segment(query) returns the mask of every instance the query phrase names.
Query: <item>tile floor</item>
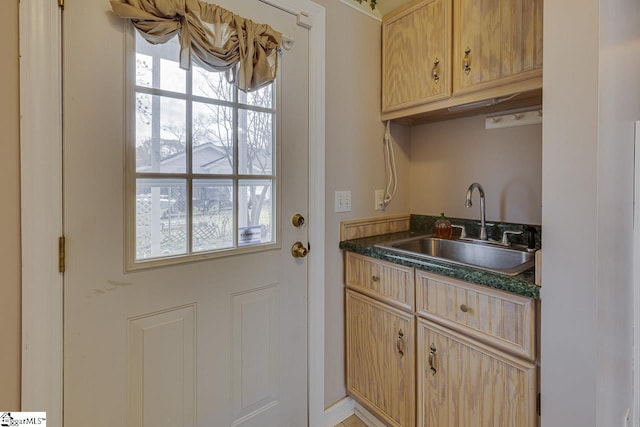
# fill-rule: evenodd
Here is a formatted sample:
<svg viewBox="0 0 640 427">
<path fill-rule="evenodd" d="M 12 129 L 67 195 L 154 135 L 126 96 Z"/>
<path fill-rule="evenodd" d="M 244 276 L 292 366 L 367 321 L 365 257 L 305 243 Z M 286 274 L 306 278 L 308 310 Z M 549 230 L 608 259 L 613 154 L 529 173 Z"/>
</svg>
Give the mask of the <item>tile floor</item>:
<svg viewBox="0 0 640 427">
<path fill-rule="evenodd" d="M 367 427 L 367 425 L 362 421 L 354 415 L 353 415 L 336 426 L 334 427 Z"/>
</svg>

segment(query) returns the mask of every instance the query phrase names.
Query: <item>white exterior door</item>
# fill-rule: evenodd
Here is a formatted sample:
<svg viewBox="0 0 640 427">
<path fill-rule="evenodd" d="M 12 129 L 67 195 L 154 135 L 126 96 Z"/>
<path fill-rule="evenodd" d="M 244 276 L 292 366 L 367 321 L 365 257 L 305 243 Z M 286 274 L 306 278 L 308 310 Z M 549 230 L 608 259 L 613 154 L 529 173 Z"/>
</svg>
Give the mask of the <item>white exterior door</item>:
<svg viewBox="0 0 640 427">
<path fill-rule="evenodd" d="M 291 247 L 297 241 L 308 243 L 308 227 L 293 227 L 291 219 L 296 212 L 308 217 L 308 152 L 309 122 L 308 85 L 308 31 L 296 25 L 296 17 L 256 0 L 224 0 L 215 3 L 251 20 L 268 24 L 296 39 L 291 50 L 284 50 L 280 60 L 279 97 L 276 125 L 279 145 L 275 151 L 279 187 L 274 193 L 274 233 L 278 248 L 125 272 L 126 221 L 135 221 L 125 211 L 125 198 L 137 196 L 125 184 L 125 152 L 132 130 L 127 128 L 127 104 L 131 99 L 128 88 L 136 82 L 126 66 L 132 35 L 126 21 L 111 13 L 108 1 L 67 0 L 64 12 L 63 83 L 64 129 L 64 227 L 67 257 L 64 288 L 64 422 L 65 427 L 87 426 L 170 427 L 178 426 L 223 427 L 231 426 L 296 427 L 307 426 L 307 300 L 308 258 L 292 258 Z M 160 208 L 166 209 L 165 218 L 171 219 L 174 200 L 169 197 Z M 242 205 L 241 195 L 231 201 Z M 186 232 L 195 230 L 196 218 Z M 230 184 L 232 192 L 243 184 Z M 229 208 L 219 203 L 215 209 Z M 235 225 L 238 235 L 241 219 Z"/>
</svg>

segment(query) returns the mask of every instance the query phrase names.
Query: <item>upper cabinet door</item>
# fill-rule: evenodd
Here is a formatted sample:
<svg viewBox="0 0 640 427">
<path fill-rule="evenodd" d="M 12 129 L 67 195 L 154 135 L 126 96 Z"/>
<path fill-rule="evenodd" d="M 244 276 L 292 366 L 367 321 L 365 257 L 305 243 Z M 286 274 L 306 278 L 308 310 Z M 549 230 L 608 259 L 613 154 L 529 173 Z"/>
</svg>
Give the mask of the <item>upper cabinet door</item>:
<svg viewBox="0 0 640 427">
<path fill-rule="evenodd" d="M 382 33 L 382 113 L 451 97 L 451 20 L 451 0 L 421 0 L 415 1 L 383 18 Z"/>
<path fill-rule="evenodd" d="M 542 74 L 543 14 L 543 0 L 454 0 L 454 73 L 454 94 L 465 93 L 536 77 Z"/>
</svg>

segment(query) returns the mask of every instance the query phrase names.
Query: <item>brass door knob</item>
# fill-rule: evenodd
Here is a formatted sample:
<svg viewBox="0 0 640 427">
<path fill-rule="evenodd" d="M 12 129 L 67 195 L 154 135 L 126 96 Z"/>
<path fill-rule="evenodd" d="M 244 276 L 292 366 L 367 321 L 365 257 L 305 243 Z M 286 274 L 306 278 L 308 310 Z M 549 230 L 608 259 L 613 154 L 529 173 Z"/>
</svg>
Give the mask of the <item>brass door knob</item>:
<svg viewBox="0 0 640 427">
<path fill-rule="evenodd" d="M 295 243 L 294 243 L 291 249 L 291 253 L 294 258 L 301 258 L 306 257 L 308 253 L 308 249 L 300 242 L 299 241 Z"/>
<path fill-rule="evenodd" d="M 292 223 L 294 227 L 300 227 L 304 225 L 305 224 L 305 220 L 303 216 L 301 214 L 297 213 L 292 217 Z"/>
</svg>

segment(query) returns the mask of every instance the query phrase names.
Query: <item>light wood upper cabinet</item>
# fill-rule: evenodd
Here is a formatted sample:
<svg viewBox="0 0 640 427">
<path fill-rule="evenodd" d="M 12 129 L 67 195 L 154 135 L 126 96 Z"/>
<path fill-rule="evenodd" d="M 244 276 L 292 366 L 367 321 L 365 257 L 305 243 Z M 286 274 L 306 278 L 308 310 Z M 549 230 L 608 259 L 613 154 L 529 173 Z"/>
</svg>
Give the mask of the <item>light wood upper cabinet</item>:
<svg viewBox="0 0 640 427">
<path fill-rule="evenodd" d="M 385 421 L 388 425 L 398 427 L 410 427 L 415 425 L 415 321 L 413 315 L 394 308 L 351 290 L 346 291 L 346 328 L 347 388 L 349 393 Z"/>
<path fill-rule="evenodd" d="M 494 349 L 428 320 L 420 319 L 418 323 L 418 407 L 417 426 L 455 427 L 493 427 L 497 426 L 510 427 L 537 427 L 536 399 L 537 379 L 535 364 Z"/>
<path fill-rule="evenodd" d="M 542 71 L 542 35 L 543 0 L 494 0 L 488 1 L 466 0 L 454 0 L 454 94 L 462 93 L 484 89 L 540 76 Z"/>
<path fill-rule="evenodd" d="M 464 116 L 478 112 L 477 107 L 467 110 L 454 108 L 483 101 L 492 101 L 481 111 L 486 113 L 541 104 L 542 87 L 543 0 L 416 0 L 385 16 L 382 23 L 382 120 L 400 119 L 409 124 L 421 123 Z"/>
<path fill-rule="evenodd" d="M 391 111 L 445 98 L 451 96 L 451 0 L 421 0 L 385 17 L 383 21 L 382 34 L 382 111 Z"/>
</svg>

